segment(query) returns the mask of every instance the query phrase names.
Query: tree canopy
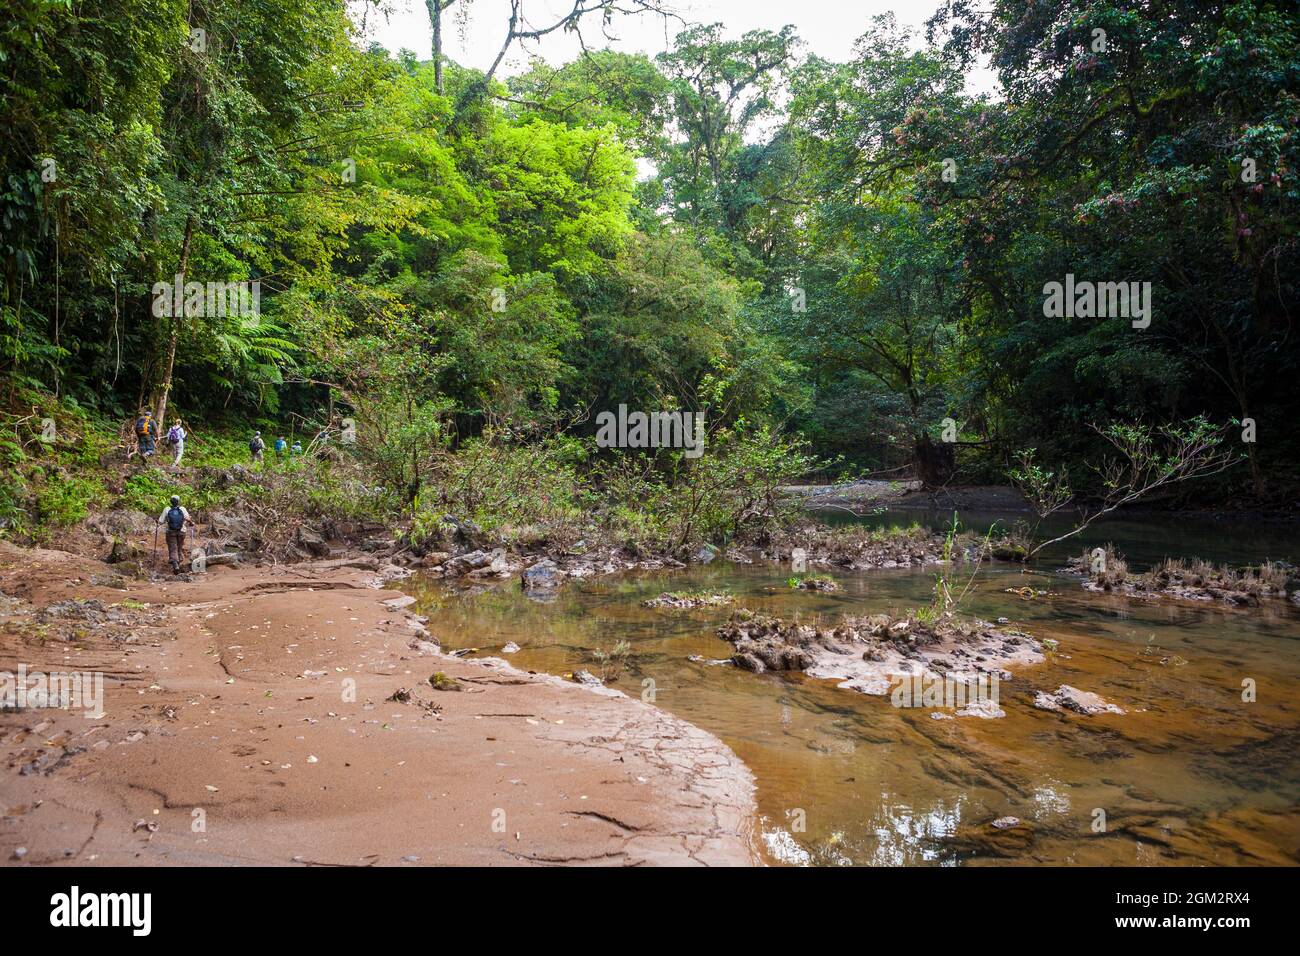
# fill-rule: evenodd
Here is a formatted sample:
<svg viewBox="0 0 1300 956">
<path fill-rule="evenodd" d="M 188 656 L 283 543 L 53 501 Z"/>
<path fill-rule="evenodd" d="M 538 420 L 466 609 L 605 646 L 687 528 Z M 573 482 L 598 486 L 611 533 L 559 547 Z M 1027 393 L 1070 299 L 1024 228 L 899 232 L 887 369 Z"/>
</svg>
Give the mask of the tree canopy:
<svg viewBox="0 0 1300 956">
<path fill-rule="evenodd" d="M 13 0 L 0 40 L 2 283 L 0 287 L 0 367 L 10 404 L 28 388 L 114 416 L 181 408 L 190 416 L 322 416 L 339 403 L 412 441 L 471 439 L 487 428 L 592 430 L 591 411 L 620 404 L 702 410 L 721 428 L 745 422 L 808 439 L 819 456 L 866 474 L 913 468 L 930 481 L 993 475 L 1025 447 L 1062 460 L 1087 460 L 1107 422 L 1206 420 L 1251 430 L 1243 465 L 1223 477 L 1264 500 L 1294 492 L 1298 234 L 1300 230 L 1300 16 L 1293 5 L 1269 0 L 945 3 L 916 37 L 887 16 L 865 23 L 851 59 L 833 63 L 805 50 L 791 26 L 736 35 L 721 24 L 686 24 L 658 58 L 593 48 L 563 66 L 538 59 L 514 77 L 460 67 L 441 48 L 396 54 L 365 44 L 342 0 Z M 1069 276 L 1082 282 L 1150 284 L 1150 325 L 1111 316 L 1045 314 L 1044 288 Z M 157 283 L 258 283 L 256 313 L 155 310 Z M 615 5 L 587 0 L 554 25 L 525 22 L 514 3 L 505 44 L 616 15 Z M 983 57 L 998 74 L 997 95 L 968 93 L 965 75 Z M 428 0 L 435 25 L 454 3 Z"/>
</svg>

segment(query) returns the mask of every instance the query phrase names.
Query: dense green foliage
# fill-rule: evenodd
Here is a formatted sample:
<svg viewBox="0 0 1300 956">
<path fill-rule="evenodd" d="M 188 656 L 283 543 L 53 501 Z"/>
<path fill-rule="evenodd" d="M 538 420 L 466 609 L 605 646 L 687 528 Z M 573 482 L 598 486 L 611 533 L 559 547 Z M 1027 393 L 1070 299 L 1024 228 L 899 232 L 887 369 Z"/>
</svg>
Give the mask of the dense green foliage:
<svg viewBox="0 0 1300 956">
<path fill-rule="evenodd" d="M 864 472 L 913 468 L 928 479 L 967 478 L 1000 478 L 1024 448 L 1052 461 L 1088 460 L 1106 423 L 1253 420 L 1256 436 L 1218 491 L 1276 501 L 1295 491 L 1297 239 L 1300 231 L 1300 17 L 1292 4 L 1262 0 L 951 2 L 935 15 L 925 44 L 884 18 L 868 23 L 849 63 L 808 56 L 791 28 L 730 36 L 722 25 L 688 27 L 659 59 L 602 51 L 504 80 L 440 63 L 362 46 L 342 0 L 12 0 L 0 40 L 0 258 L 0 380 L 10 425 L 0 443 L 13 485 L 30 480 L 39 522 L 71 523 L 105 498 L 100 490 L 25 472 L 42 415 L 74 423 L 56 453 L 100 458 L 77 429 L 115 445 L 111 426 L 146 406 L 213 431 L 237 421 L 302 436 L 353 419 L 366 472 L 397 499 L 544 525 L 548 509 L 509 496 L 546 494 L 549 508 L 584 509 L 597 488 L 620 488 L 653 513 L 656 502 L 818 470 L 802 449 Z M 590 440 L 596 412 L 616 406 L 703 411 L 715 452 L 698 461 L 597 452 Z M 1069 275 L 1093 282 L 1151 282 L 1152 319 L 1045 317 L 1044 285 Z M 154 286 L 183 282 L 259 282 L 257 314 L 158 314 Z M 724 538 L 753 502 L 722 502 L 710 497 L 653 522 L 656 541 Z M 978 56 L 988 56 L 1002 84 L 999 96 L 970 96 L 962 78 Z M 7 489 L 0 510 L 32 512 L 32 498 Z M 125 498 L 147 504 L 166 489 L 131 486 Z"/>
</svg>

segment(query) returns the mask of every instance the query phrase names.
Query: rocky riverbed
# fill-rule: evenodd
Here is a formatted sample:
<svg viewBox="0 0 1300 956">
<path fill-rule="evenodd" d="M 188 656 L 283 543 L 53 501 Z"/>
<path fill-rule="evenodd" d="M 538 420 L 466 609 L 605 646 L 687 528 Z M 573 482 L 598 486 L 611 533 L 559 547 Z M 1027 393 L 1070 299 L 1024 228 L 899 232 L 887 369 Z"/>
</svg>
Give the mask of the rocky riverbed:
<svg viewBox="0 0 1300 956">
<path fill-rule="evenodd" d="M 895 618 L 888 615 L 848 616 L 835 625 L 802 624 L 741 609 L 718 629 L 718 635 L 734 646 L 733 664 L 758 674 L 767 671 L 801 671 L 809 676 L 837 681 L 839 687 L 873 695 L 887 695 L 903 681 L 917 678 L 976 686 L 982 677 L 992 675 L 1001 680 L 1012 680 L 1012 669 L 1043 661 L 1042 646 L 1027 633 L 973 619 L 950 617 L 928 622 L 913 617 Z"/>
</svg>

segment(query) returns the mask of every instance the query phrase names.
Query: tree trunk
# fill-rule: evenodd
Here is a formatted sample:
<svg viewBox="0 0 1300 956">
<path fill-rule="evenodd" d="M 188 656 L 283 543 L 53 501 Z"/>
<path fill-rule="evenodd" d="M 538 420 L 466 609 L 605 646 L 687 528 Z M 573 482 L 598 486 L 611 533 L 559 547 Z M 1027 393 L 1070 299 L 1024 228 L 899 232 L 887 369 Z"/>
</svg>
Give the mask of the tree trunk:
<svg viewBox="0 0 1300 956">
<path fill-rule="evenodd" d="M 425 0 L 432 27 L 432 53 L 434 62 L 435 80 L 436 91 L 441 95 L 444 91 L 443 62 L 442 51 L 442 19 L 443 5 L 442 0 Z"/>
<path fill-rule="evenodd" d="M 915 437 L 915 454 L 917 475 L 926 487 L 930 488 L 942 486 L 951 478 L 955 465 L 954 446 L 949 442 L 934 443 L 928 434 L 923 433 Z"/>
<path fill-rule="evenodd" d="M 159 436 L 166 434 L 164 430 L 169 394 L 172 383 L 181 316 L 173 314 L 171 318 L 170 331 L 162 381 L 159 387 L 154 418 Z M 184 286 L 188 265 L 194 222 L 192 214 L 187 217 L 182 249 L 176 276 L 174 280 L 180 284 L 181 312 L 184 313 Z M 173 312 L 177 311 L 173 302 Z"/>
<path fill-rule="evenodd" d="M 1256 443 L 1254 441 L 1245 443 L 1256 497 L 1262 500 L 1266 497 L 1267 490 L 1263 474 L 1258 462 L 1256 451 Z M 1247 403 L 1243 394 L 1239 394 L 1238 399 L 1243 422 L 1251 417 Z"/>
<path fill-rule="evenodd" d="M 1263 475 L 1258 462 L 1254 443 L 1247 443 L 1247 449 L 1254 487 L 1256 494 L 1260 499 L 1264 499 L 1267 493 L 1267 489 Z"/>
</svg>

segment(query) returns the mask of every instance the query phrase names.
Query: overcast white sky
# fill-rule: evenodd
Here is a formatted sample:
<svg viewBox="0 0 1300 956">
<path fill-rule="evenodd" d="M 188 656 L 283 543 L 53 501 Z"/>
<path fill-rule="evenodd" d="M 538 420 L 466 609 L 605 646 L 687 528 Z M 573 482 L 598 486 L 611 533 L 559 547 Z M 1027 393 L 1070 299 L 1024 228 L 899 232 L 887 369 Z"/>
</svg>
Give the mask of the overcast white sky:
<svg viewBox="0 0 1300 956">
<path fill-rule="evenodd" d="M 673 8 L 690 22 L 721 23 L 736 37 L 751 29 L 776 29 L 792 23 L 805 45 L 803 52 L 813 52 L 827 59 L 843 61 L 851 57 L 854 40 L 864 32 L 872 16 L 892 11 L 900 23 L 921 32 L 925 21 L 944 0 L 677 0 Z M 487 69 L 504 39 L 509 10 L 508 0 L 460 0 L 444 16 L 444 50 L 451 59 L 471 67 Z M 423 0 L 383 0 L 388 16 L 370 9 L 367 20 L 367 36 L 395 52 L 404 47 L 427 59 L 431 52 L 431 28 Z M 681 25 L 657 16 L 617 16 L 610 29 L 618 42 L 603 42 L 596 15 L 584 22 L 584 35 L 590 48 L 609 46 L 627 52 L 642 52 L 652 56 L 664 50 Z M 528 48 L 556 65 L 574 59 L 580 51 L 576 38 L 557 32 Z M 533 25 L 547 25 L 572 7 L 572 0 L 528 0 L 525 11 Z M 995 78 L 982 69 L 968 77 L 968 91 L 976 93 L 994 90 Z M 512 50 L 502 72 L 505 76 L 525 68 L 528 54 L 518 46 Z"/>
</svg>

